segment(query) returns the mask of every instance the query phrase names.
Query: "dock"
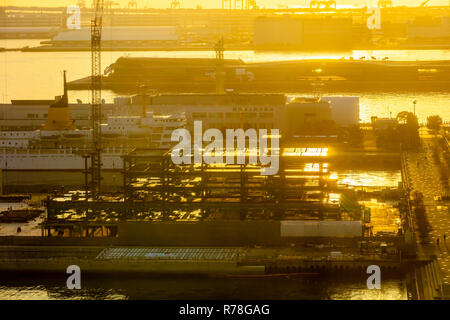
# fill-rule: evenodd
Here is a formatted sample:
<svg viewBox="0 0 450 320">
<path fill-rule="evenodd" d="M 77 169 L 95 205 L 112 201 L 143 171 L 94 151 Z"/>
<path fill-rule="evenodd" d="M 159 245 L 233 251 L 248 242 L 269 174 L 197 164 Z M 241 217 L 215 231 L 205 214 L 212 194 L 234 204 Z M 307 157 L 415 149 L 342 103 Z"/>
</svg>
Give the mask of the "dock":
<svg viewBox="0 0 450 320">
<path fill-rule="evenodd" d="M 417 248 L 417 256 L 424 259 L 431 258 L 436 259 L 439 266 L 442 285 L 442 293 L 445 298 L 450 298 L 450 240 L 444 241 L 443 235 L 450 230 L 450 226 L 449 203 L 438 200 L 448 193 L 448 187 L 442 182 L 439 171 L 439 167 L 433 159 L 433 154 L 434 146 L 442 137 L 435 135 L 424 128 L 421 131 L 422 149 L 416 152 L 409 152 L 405 153 L 404 164 L 410 189 L 411 198 L 414 199 L 414 206 L 413 210 L 415 223 Z M 421 200 L 417 199 L 417 192 L 423 196 L 418 196 Z M 438 238 L 440 239 L 437 245 Z"/>
<path fill-rule="evenodd" d="M 0 271 L 5 272 L 27 272 L 64 273 L 67 267 L 74 264 L 79 266 L 86 273 L 97 273 L 112 274 L 117 273 L 130 274 L 134 272 L 153 274 L 194 274 L 206 276 L 229 276 L 236 275 L 259 276 L 299 275 L 310 276 L 316 275 L 335 276 L 340 274 L 351 275 L 363 278 L 367 275 L 366 270 L 369 265 L 379 265 L 385 277 L 390 277 L 408 272 L 412 264 L 420 266 L 430 264 L 427 260 L 413 261 L 409 260 L 395 259 L 388 255 L 374 254 L 370 256 L 359 254 L 357 249 L 346 248 L 341 252 L 336 252 L 337 248 L 333 246 L 324 247 L 316 246 L 296 248 L 268 247 L 264 248 L 234 247 L 132 247 L 114 246 L 110 247 L 100 246 L 65 246 L 63 251 L 60 246 L 49 246 L 40 244 L 40 246 L 0 246 Z"/>
</svg>

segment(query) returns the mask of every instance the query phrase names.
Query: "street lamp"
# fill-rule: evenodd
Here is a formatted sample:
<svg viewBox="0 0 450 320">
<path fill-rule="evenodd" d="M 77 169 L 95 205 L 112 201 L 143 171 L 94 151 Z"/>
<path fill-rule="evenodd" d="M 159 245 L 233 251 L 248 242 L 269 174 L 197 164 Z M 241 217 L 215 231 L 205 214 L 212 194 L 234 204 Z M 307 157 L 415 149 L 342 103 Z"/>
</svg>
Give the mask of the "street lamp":
<svg viewBox="0 0 450 320">
<path fill-rule="evenodd" d="M 417 100 L 415 100 L 413 101 L 414 109 L 414 115 L 416 115 L 416 108 Z"/>
</svg>

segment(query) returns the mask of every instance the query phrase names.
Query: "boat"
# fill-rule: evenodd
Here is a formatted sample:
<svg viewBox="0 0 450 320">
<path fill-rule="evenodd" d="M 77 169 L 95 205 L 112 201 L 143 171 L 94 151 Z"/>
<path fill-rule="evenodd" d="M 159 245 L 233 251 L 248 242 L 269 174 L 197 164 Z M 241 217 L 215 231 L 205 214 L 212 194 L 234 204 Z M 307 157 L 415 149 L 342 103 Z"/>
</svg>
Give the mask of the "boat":
<svg viewBox="0 0 450 320">
<path fill-rule="evenodd" d="M 302 277 L 306 277 L 319 276 L 320 274 L 321 273 L 309 272 L 304 272 L 300 273 L 290 273 L 270 274 L 230 274 L 226 276 L 229 278 L 275 278 L 288 279 Z"/>
<path fill-rule="evenodd" d="M 77 129 L 71 119 L 67 96 L 67 83 L 64 75 L 64 95 L 56 98 L 55 102 L 50 106 L 46 122 L 39 130 L 31 131 L 0 131 L 0 168 L 5 171 L 12 170 L 30 170 L 34 171 L 43 170 L 84 170 L 86 165 L 85 159 L 92 149 L 92 129 Z M 173 130 L 185 127 L 187 121 L 184 113 L 157 114 L 143 110 L 140 116 L 121 114 L 113 114 L 108 116 L 105 123 L 101 123 L 102 149 L 102 168 L 108 170 L 118 170 L 123 169 L 123 163 L 122 156 L 135 148 L 169 149 L 175 143 L 171 141 L 171 134 Z"/>
<path fill-rule="evenodd" d="M 23 209 L 12 209 L 0 212 L 0 223 L 21 222 L 26 222 L 34 219 L 38 217 L 45 212 L 43 209 L 31 208 L 27 208 Z"/>
<path fill-rule="evenodd" d="M 0 203 L 18 203 L 22 202 L 26 200 L 31 200 L 31 195 L 27 194 L 28 195 L 22 194 L 10 194 L 8 195 L 0 195 Z"/>
<path fill-rule="evenodd" d="M 225 87 L 236 92 L 263 91 L 267 93 L 272 92 L 311 92 L 319 81 L 323 86 L 323 90 L 343 90 L 347 91 L 362 90 L 402 90 L 406 91 L 417 90 L 443 90 L 447 91 L 450 86 L 450 61 L 390 61 L 387 57 L 380 59 L 357 59 L 344 57 L 340 59 L 312 59 L 285 61 L 251 62 L 247 63 L 241 60 L 224 60 L 223 67 L 225 74 Z M 113 90 L 118 93 L 136 93 L 136 79 L 153 84 L 152 88 L 162 93 L 185 92 L 212 92 L 215 88 L 216 63 L 214 59 L 184 58 L 153 58 L 121 57 L 113 64 L 108 67 L 108 71 L 102 78 L 103 89 Z M 85 78 L 73 81 L 69 85 L 72 90 L 85 90 L 90 89 L 91 81 L 90 76 Z"/>
</svg>

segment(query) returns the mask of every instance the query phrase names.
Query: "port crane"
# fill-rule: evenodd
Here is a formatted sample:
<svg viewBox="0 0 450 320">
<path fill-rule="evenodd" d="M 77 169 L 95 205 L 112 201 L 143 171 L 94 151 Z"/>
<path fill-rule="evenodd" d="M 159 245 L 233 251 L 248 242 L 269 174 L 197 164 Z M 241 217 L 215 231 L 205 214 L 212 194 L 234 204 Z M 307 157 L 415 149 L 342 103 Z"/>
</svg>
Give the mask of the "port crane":
<svg viewBox="0 0 450 320">
<path fill-rule="evenodd" d="M 81 0 L 77 1 L 77 6 L 81 8 L 85 8 L 86 6 L 86 4 L 84 0 Z"/>
<path fill-rule="evenodd" d="M 393 7 L 393 3 L 392 0 L 382 0 L 378 1 L 378 7 L 381 8 L 391 8 Z"/>
<path fill-rule="evenodd" d="M 116 2 L 111 0 L 106 0 L 108 1 L 105 1 L 104 5 L 104 9 L 109 9 L 109 10 L 113 9 L 114 6 L 119 6 L 120 4 Z"/>
<path fill-rule="evenodd" d="M 137 9 L 137 2 L 134 0 L 132 0 L 128 2 L 128 8 L 130 9 L 135 8 L 133 9 Z"/>
<path fill-rule="evenodd" d="M 221 37 L 215 46 L 216 58 L 216 94 L 224 94 L 225 92 L 225 81 L 224 60 L 224 41 L 223 37 Z"/>
<path fill-rule="evenodd" d="M 310 4 L 310 8 L 322 8 L 329 9 L 333 8 L 336 9 L 337 3 L 336 5 L 336 1 L 331 0 L 329 1 L 311 1 Z"/>
<path fill-rule="evenodd" d="M 177 9 L 181 8 L 181 4 L 179 0 L 171 0 L 170 8 L 173 9 Z"/>
<path fill-rule="evenodd" d="M 233 9 L 256 9 L 257 7 L 256 0 L 222 0 L 222 9 L 228 9 L 226 8 Z"/>
<path fill-rule="evenodd" d="M 93 148 L 91 156 L 92 196 L 96 197 L 101 190 L 101 119 L 102 99 L 101 95 L 102 85 L 101 58 L 101 46 L 104 0 L 94 0 L 94 16 L 91 22 L 91 80 L 92 108 L 91 112 Z"/>
</svg>

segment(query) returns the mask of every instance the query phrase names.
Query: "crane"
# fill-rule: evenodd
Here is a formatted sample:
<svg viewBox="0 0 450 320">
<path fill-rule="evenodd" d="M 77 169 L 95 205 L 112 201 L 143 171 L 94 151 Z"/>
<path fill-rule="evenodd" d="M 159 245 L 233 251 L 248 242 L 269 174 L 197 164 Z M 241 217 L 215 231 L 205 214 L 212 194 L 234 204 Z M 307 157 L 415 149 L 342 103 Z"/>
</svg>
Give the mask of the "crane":
<svg viewBox="0 0 450 320">
<path fill-rule="evenodd" d="M 246 8 L 249 9 L 257 9 L 258 7 L 256 1 L 257 0 L 247 0 Z"/>
<path fill-rule="evenodd" d="M 392 8 L 393 6 L 393 1 L 391 0 L 379 0 L 378 3 L 378 7 L 381 8 Z"/>
<path fill-rule="evenodd" d="M 108 0 L 104 2 L 104 9 L 109 9 L 109 10 L 113 9 L 114 5 L 115 6 L 121 5 L 120 4 L 116 2 L 111 0 Z"/>
<path fill-rule="evenodd" d="M 92 110 L 91 117 L 93 133 L 92 134 L 93 149 L 91 157 L 91 161 L 92 189 L 93 197 L 97 196 L 101 189 L 101 117 L 102 102 L 101 93 L 102 86 L 101 59 L 102 22 L 103 16 L 104 0 L 94 0 L 94 16 L 91 22 L 91 70 Z"/>
<path fill-rule="evenodd" d="M 429 0 L 427 0 L 423 2 L 420 4 L 420 7 L 425 7 L 428 3 L 429 2 L 431 1 Z"/>
<path fill-rule="evenodd" d="M 86 6 L 86 4 L 84 0 L 81 0 L 77 1 L 77 6 L 81 8 L 85 8 Z"/>
<path fill-rule="evenodd" d="M 240 8 L 241 9 L 256 9 L 257 7 L 256 0 L 222 0 L 222 9 L 227 9 L 225 8 L 234 9 L 232 8 L 236 9 Z M 234 7 L 233 5 L 234 3 Z"/>
<path fill-rule="evenodd" d="M 331 0 L 329 1 L 311 1 L 310 4 L 310 8 L 322 8 L 329 9 L 333 8 L 336 9 L 336 1 Z"/>
<path fill-rule="evenodd" d="M 128 7 L 129 9 L 133 8 L 137 9 L 137 2 L 134 0 L 132 0 L 128 2 Z"/>
<path fill-rule="evenodd" d="M 171 9 L 175 9 L 179 8 L 177 9 L 181 8 L 181 4 L 179 0 L 172 0 L 170 6 L 171 4 Z"/>
<path fill-rule="evenodd" d="M 216 56 L 216 94 L 224 94 L 225 92 L 225 77 L 226 75 L 224 69 L 224 41 L 223 37 L 221 37 L 215 46 Z"/>
</svg>

